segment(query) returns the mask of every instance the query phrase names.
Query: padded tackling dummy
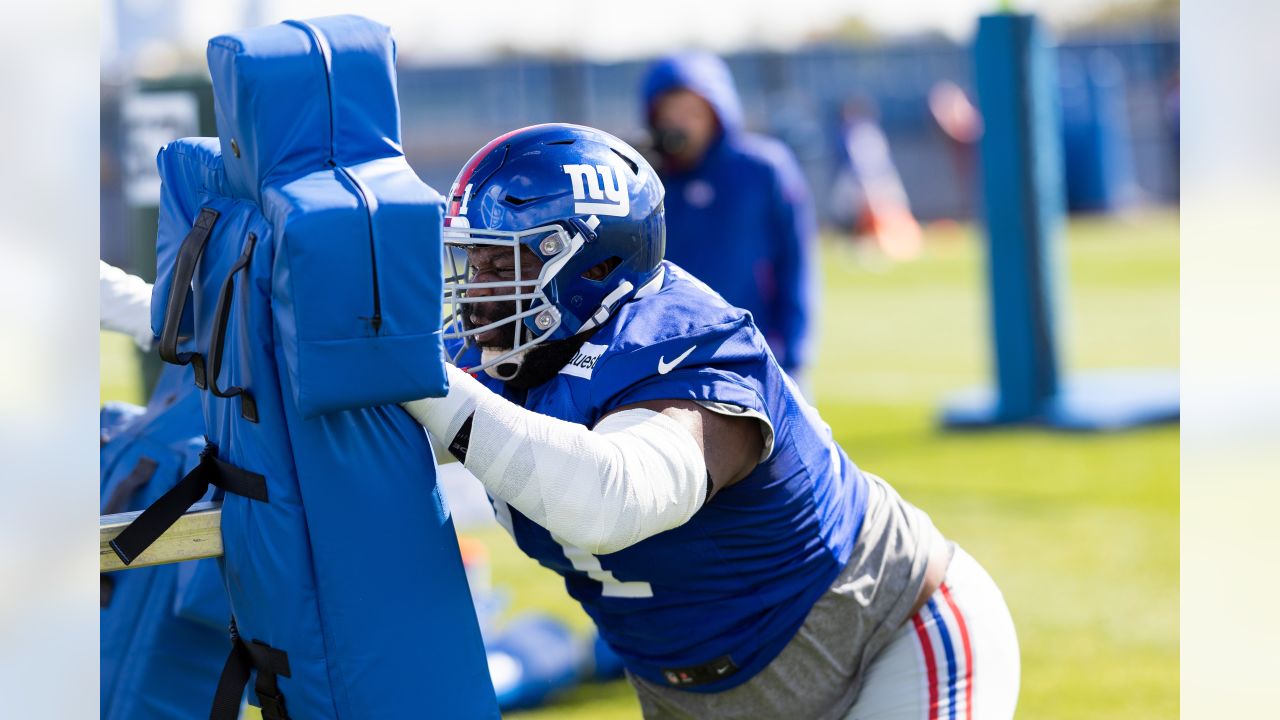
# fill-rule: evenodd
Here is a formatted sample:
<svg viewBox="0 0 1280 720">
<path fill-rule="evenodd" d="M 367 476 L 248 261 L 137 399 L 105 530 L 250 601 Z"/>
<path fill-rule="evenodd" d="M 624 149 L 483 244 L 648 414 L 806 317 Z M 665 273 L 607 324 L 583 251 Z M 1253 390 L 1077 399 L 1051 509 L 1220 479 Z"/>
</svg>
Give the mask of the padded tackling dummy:
<svg viewBox="0 0 1280 720">
<path fill-rule="evenodd" d="M 441 347 L 442 199 L 413 173 L 402 156 L 392 40 L 387 28 L 356 16 L 342 16 L 279 24 L 213 38 L 207 47 L 219 137 L 183 139 L 163 148 L 158 159 L 163 184 L 152 312 L 162 358 L 192 365 L 202 400 L 208 445 L 181 498 L 162 499 L 117 538 L 117 552 L 128 558 L 208 483 L 224 488 L 222 567 L 231 605 L 233 649 L 214 700 L 213 717 L 234 718 L 241 690 L 252 675 L 252 701 L 267 718 L 498 717 L 497 707 L 451 521 L 436 483 L 433 454 L 422 428 L 395 403 L 447 392 Z"/>
<path fill-rule="evenodd" d="M 216 560 L 209 559 L 103 574 L 100 622 L 100 716 L 107 720 L 178 720 L 207 718 L 218 675 L 226 659 L 228 604 Z M 203 441 L 202 407 L 188 368 L 166 366 L 146 409 L 125 403 L 108 403 L 101 411 L 101 513 L 110 514 L 142 509 L 172 487 L 197 464 Z"/>
</svg>

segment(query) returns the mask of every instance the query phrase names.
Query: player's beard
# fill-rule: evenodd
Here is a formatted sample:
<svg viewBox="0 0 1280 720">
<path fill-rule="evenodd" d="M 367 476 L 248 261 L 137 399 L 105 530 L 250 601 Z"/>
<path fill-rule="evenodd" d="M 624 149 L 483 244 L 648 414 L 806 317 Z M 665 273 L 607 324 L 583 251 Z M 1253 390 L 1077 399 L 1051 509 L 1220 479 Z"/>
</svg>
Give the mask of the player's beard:
<svg viewBox="0 0 1280 720">
<path fill-rule="evenodd" d="M 463 317 L 464 328 L 470 330 L 512 318 L 517 313 L 515 301 L 500 301 L 502 302 L 480 303 L 473 305 L 471 311 Z M 481 349 L 511 350 L 515 345 L 515 337 L 518 321 L 508 322 L 476 337 L 476 343 Z"/>
<path fill-rule="evenodd" d="M 575 355 L 581 347 L 599 328 L 566 339 L 544 342 L 527 351 L 519 370 L 514 377 L 506 381 L 509 386 L 526 390 L 541 385 L 556 376 Z"/>
</svg>

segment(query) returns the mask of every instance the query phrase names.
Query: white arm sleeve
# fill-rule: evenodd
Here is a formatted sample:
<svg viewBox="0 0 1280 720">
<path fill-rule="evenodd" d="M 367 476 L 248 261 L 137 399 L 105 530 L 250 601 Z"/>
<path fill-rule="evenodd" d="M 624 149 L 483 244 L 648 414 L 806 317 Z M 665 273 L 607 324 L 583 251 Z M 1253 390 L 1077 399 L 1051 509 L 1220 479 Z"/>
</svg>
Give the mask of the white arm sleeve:
<svg viewBox="0 0 1280 720">
<path fill-rule="evenodd" d="M 150 351 L 154 337 L 151 327 L 150 307 L 151 303 L 152 285 L 138 277 L 100 260 L 100 328 L 128 334 L 143 351 Z"/>
<path fill-rule="evenodd" d="M 454 438 L 469 416 L 473 419 L 464 466 L 478 477 L 491 495 L 509 504 L 565 542 L 594 554 L 609 554 L 687 522 L 704 502 L 709 481 L 704 457 L 692 434 L 675 420 L 650 410 L 634 409 L 613 413 L 592 429 L 526 410 L 494 394 L 466 373 L 449 366 L 450 393 L 446 398 L 429 398 L 403 404 L 407 411 L 445 444 Z"/>
</svg>

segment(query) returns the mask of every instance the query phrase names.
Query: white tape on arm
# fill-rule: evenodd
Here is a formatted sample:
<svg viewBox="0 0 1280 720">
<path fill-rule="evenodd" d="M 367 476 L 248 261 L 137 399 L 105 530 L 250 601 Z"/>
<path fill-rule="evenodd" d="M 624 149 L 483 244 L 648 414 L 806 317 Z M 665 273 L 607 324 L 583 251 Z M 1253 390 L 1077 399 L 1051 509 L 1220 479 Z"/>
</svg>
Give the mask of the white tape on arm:
<svg viewBox="0 0 1280 720">
<path fill-rule="evenodd" d="M 708 480 L 704 457 L 693 436 L 682 424 L 657 412 L 641 409 L 626 410 L 608 416 L 593 429 L 528 411 L 492 393 L 472 377 L 450 366 L 450 395 L 404 403 L 404 407 L 432 433 L 451 441 L 469 417 L 473 418 L 464 466 L 478 477 L 491 495 L 504 501 L 564 541 L 594 554 L 609 554 L 687 522 L 701 506 L 706 496 Z"/>
</svg>

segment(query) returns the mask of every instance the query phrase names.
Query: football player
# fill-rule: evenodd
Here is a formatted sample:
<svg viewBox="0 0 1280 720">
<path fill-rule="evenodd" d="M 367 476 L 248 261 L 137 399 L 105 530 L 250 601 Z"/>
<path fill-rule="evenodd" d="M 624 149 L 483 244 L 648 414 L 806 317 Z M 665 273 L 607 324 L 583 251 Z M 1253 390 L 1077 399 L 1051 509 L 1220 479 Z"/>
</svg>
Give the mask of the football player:
<svg viewBox="0 0 1280 720">
<path fill-rule="evenodd" d="M 975 560 L 939 533 L 926 514 L 903 500 L 885 481 L 856 467 L 777 363 L 751 317 L 664 258 L 663 186 L 640 154 L 610 134 L 579 126 L 551 123 L 513 131 L 483 146 L 462 169 L 447 198 L 445 241 L 453 270 L 445 285 L 454 316 L 445 331 L 454 352 L 448 396 L 405 403 L 406 409 L 484 484 L 500 520 L 524 552 L 563 576 L 569 593 L 595 621 L 602 636 L 623 660 L 646 718 L 982 718 L 1012 718 L 1019 684 L 1018 647 L 1011 618 L 998 587 Z"/>
</svg>

